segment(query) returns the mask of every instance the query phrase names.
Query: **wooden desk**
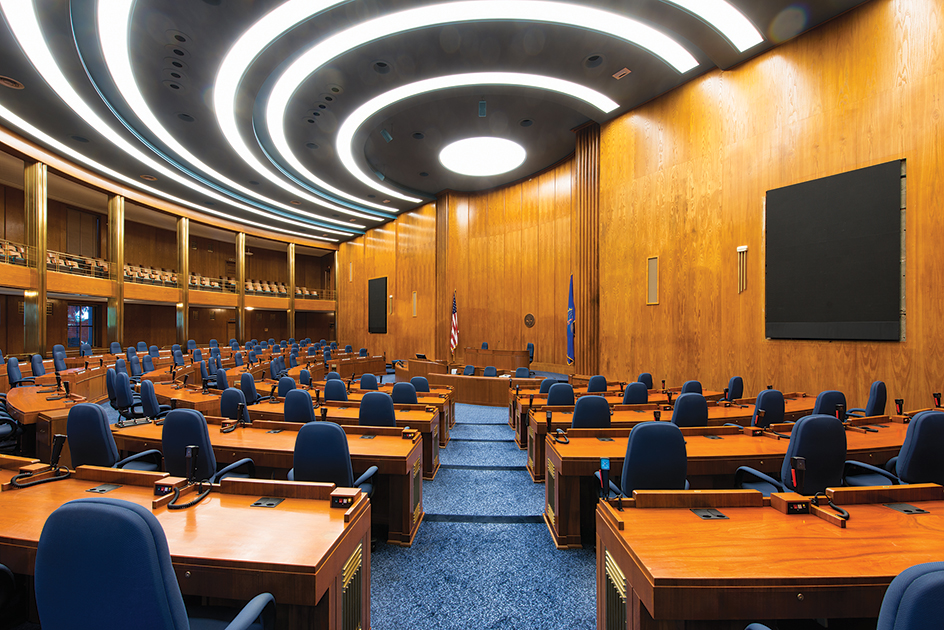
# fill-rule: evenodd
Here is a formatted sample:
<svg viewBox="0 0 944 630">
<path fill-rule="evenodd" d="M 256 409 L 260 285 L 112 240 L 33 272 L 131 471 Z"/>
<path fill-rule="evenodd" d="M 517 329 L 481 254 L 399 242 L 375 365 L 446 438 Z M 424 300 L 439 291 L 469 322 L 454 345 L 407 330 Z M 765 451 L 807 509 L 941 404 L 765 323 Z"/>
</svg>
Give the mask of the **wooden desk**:
<svg viewBox="0 0 944 630">
<path fill-rule="evenodd" d="M 424 515 L 422 504 L 422 437 L 415 441 L 402 439 L 400 429 L 344 426 L 356 478 L 373 464 L 379 467 L 373 502 L 373 521 L 388 528 L 388 543 L 410 547 Z M 211 418 L 210 438 L 217 461 L 229 464 L 245 457 L 251 458 L 257 467 L 257 475 L 273 475 L 283 479 L 292 467 L 298 428 L 303 425 L 292 423 L 272 423 L 256 420 L 252 426 L 240 427 L 229 433 L 221 433 L 215 419 Z M 112 426 L 113 434 L 120 450 L 133 453 L 155 448 L 162 449 L 162 428 L 149 423 L 120 429 Z M 362 438 L 371 434 L 374 438 Z M 278 429 L 280 433 L 269 433 Z"/>
<path fill-rule="evenodd" d="M 288 376 L 292 377 L 296 382 L 296 384 L 300 384 L 300 373 L 304 368 L 309 370 L 312 382 L 321 381 L 324 379 L 325 373 L 324 365 L 323 361 L 317 361 L 311 362 L 310 367 L 306 367 L 307 363 L 299 360 L 299 365 L 288 370 Z"/>
<path fill-rule="evenodd" d="M 466 347 L 463 351 L 465 363 L 480 367 L 492 366 L 499 370 L 505 370 L 513 372 L 519 367 L 529 367 L 530 363 L 528 350 L 508 350 L 486 349 Z"/>
<path fill-rule="evenodd" d="M 543 482 L 545 477 L 545 437 L 547 433 L 546 413 L 547 407 L 539 407 L 535 404 L 535 409 L 529 414 L 527 423 L 522 422 L 526 427 L 528 456 L 527 468 L 534 482 Z M 734 405 L 727 407 L 709 404 L 708 426 L 721 426 L 727 423 L 731 423 L 748 426 L 755 410 L 753 404 L 742 406 Z M 611 426 L 615 429 L 628 429 L 640 422 L 653 420 L 656 404 L 641 406 L 617 406 L 611 417 Z M 816 399 L 809 397 L 785 398 L 785 421 L 795 421 L 804 416 L 811 414 Z M 573 412 L 571 408 L 552 407 L 552 430 L 562 429 L 569 432 L 572 422 Z M 674 410 L 663 408 L 659 409 L 661 421 L 671 421 Z"/>
<path fill-rule="evenodd" d="M 326 628 L 339 630 L 352 622 L 350 609 L 364 628 L 369 628 L 370 600 L 370 503 L 362 494 L 351 510 L 331 509 L 326 496 L 334 484 L 301 484 L 227 479 L 203 501 L 191 508 L 174 512 L 162 507 L 152 510 L 164 530 L 182 594 L 227 600 L 240 606 L 262 591 L 273 593 L 277 606 L 276 622 L 279 629 Z M 154 479 L 164 475 L 81 467 L 71 478 L 24 489 L 0 492 L 0 558 L 14 573 L 32 575 L 40 533 L 49 515 L 66 501 L 90 496 L 86 490 L 104 483 L 122 484 L 106 496 L 136 503 L 151 509 Z M 266 510 L 249 507 L 259 496 L 286 496 L 280 505 Z M 360 580 L 345 580 L 345 568 L 359 563 Z M 294 491 L 320 495 L 317 499 L 291 498 Z"/>
<path fill-rule="evenodd" d="M 153 383 L 155 394 L 160 404 L 174 404 L 179 408 L 190 408 L 195 409 L 205 415 L 214 416 L 220 416 L 220 395 L 211 390 L 206 394 L 202 394 L 202 388 L 181 387 L 175 390 L 175 386 L 164 382 L 154 381 Z"/>
<path fill-rule="evenodd" d="M 59 373 L 63 383 L 69 383 L 70 393 L 86 398 L 89 402 L 98 402 L 107 398 L 107 390 L 105 382 L 107 367 L 90 367 L 87 371 L 84 367 L 71 368 Z M 54 372 L 47 372 L 47 374 L 36 378 L 36 384 L 42 388 L 47 389 L 56 385 L 56 377 Z"/>
<path fill-rule="evenodd" d="M 560 548 L 580 547 L 583 543 L 582 537 L 592 536 L 593 510 L 600 487 L 593 475 L 600 467 L 600 458 L 610 458 L 610 478 L 619 482 L 628 441 L 629 432 L 626 428 L 605 430 L 568 430 L 570 444 L 558 444 L 548 435 L 546 439 L 546 496 L 544 517 L 556 545 Z M 741 466 L 749 466 L 779 479 L 781 466 L 790 440 L 760 436 L 750 437 L 732 426 L 700 429 L 681 429 L 685 436 L 688 459 L 687 478 L 693 488 L 733 488 L 735 471 Z M 846 432 L 847 458 L 880 466 L 899 453 L 908 425 L 881 417 L 873 420 L 886 426 L 875 433 Z M 723 439 L 708 439 L 712 433 Z M 790 425 L 781 425 L 787 433 Z M 607 438 L 611 441 L 601 441 L 598 436 Z"/>
<path fill-rule="evenodd" d="M 435 374 L 431 373 L 426 376 L 431 389 L 435 387 L 451 387 L 455 393 L 455 401 L 459 403 L 498 406 L 505 406 L 509 404 L 510 396 L 517 384 L 522 388 L 539 388 L 542 378 L 508 378 L 473 376 L 466 376 L 459 374 Z"/>
<path fill-rule="evenodd" d="M 328 363 L 332 371 L 336 371 L 343 378 L 349 378 L 352 376 L 359 376 L 367 373 L 384 375 L 386 372 L 386 360 L 384 356 L 361 357 L 353 355 L 346 358 L 340 359 L 333 357 Z"/>
<path fill-rule="evenodd" d="M 412 377 L 419 376 L 427 377 L 430 374 L 446 374 L 450 371 L 445 361 L 437 361 L 417 359 L 409 359 L 409 360 L 397 362 L 395 366 L 396 382 L 409 382 Z"/>
<path fill-rule="evenodd" d="M 710 499 L 662 509 L 643 508 L 626 501 L 622 513 L 603 501 L 596 507 L 597 629 L 629 628 L 638 629 L 708 627 L 741 628 L 753 621 L 781 619 L 850 618 L 877 617 L 885 591 L 893 578 L 907 567 L 944 558 L 944 501 L 937 486 L 938 500 L 922 501 L 897 493 L 913 491 L 908 485 L 874 488 L 884 496 L 873 504 L 843 505 L 852 517 L 842 529 L 812 515 L 785 515 L 771 507 L 717 507 L 728 519 L 703 521 L 689 507 L 712 507 Z M 881 505 L 886 502 L 907 502 L 931 513 L 909 516 Z M 723 625 L 712 620 L 736 620 Z M 639 498 L 655 493 L 639 492 Z M 665 503 L 672 495 L 659 498 Z"/>
</svg>

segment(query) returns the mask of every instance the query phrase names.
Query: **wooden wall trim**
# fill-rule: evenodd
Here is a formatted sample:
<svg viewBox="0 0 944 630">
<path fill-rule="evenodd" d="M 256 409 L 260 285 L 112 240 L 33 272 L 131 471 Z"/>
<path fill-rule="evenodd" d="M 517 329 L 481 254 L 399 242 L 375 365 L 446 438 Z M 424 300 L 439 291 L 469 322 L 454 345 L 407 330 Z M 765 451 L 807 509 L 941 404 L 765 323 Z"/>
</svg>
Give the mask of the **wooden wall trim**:
<svg viewBox="0 0 944 630">
<path fill-rule="evenodd" d="M 573 232 L 575 259 L 574 282 L 575 314 L 575 359 L 574 372 L 584 374 L 598 374 L 600 365 L 599 324 L 599 267 L 600 263 L 599 248 L 600 205 L 599 201 L 600 163 L 600 126 L 595 123 L 576 129 L 576 147 L 573 174 L 574 227 Z"/>
<path fill-rule="evenodd" d="M 440 360 L 451 359 L 449 337 L 451 329 L 451 321 L 452 291 L 449 287 L 448 270 L 447 264 L 449 252 L 448 244 L 449 208 L 451 194 L 442 194 L 436 200 L 436 244 L 435 263 L 436 267 L 435 328 L 435 358 Z"/>
</svg>

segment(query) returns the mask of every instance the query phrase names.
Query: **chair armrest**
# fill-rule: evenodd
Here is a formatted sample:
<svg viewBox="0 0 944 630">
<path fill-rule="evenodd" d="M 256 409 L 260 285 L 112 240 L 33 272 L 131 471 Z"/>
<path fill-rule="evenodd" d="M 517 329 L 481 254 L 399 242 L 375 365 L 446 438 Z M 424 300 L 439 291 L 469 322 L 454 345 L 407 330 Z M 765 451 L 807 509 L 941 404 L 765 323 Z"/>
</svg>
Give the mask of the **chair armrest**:
<svg viewBox="0 0 944 630">
<path fill-rule="evenodd" d="M 274 620 L 275 610 L 275 599 L 270 593 L 263 593 L 256 596 L 246 604 L 237 616 L 227 625 L 225 630 L 244 630 L 250 628 L 255 621 L 264 616 L 268 619 L 263 619 L 263 627 L 270 627 L 269 621 Z"/>
<path fill-rule="evenodd" d="M 847 416 L 860 417 L 865 417 L 865 408 L 851 408 L 846 411 Z"/>
<path fill-rule="evenodd" d="M 214 475 L 212 476 L 211 481 L 214 483 L 218 483 L 225 475 L 233 472 L 237 469 L 244 466 L 248 466 L 248 473 L 251 478 L 255 473 L 255 466 L 253 460 L 250 458 L 244 458 L 225 467 Z"/>
<path fill-rule="evenodd" d="M 13 385 L 16 386 L 20 386 L 20 384 L 25 383 L 35 383 L 35 378 L 37 377 L 23 377 Z"/>
<path fill-rule="evenodd" d="M 114 468 L 122 468 L 130 462 L 148 458 L 152 459 L 157 465 L 159 470 L 163 468 L 163 456 L 160 450 L 155 449 L 151 449 L 130 456 L 118 462 L 114 466 Z"/>
<path fill-rule="evenodd" d="M 895 475 L 897 471 L 897 464 L 898 456 L 893 456 L 884 466 L 885 470 Z"/>
<path fill-rule="evenodd" d="M 366 482 L 374 476 L 379 470 L 377 466 L 371 466 L 356 480 L 354 482 L 354 486 L 357 487 Z"/>
<path fill-rule="evenodd" d="M 12 426 L 13 432 L 10 436 L 17 436 L 22 430 L 20 425 L 16 420 L 9 416 L 0 416 L 0 426 L 9 424 L 8 425 Z"/>
<path fill-rule="evenodd" d="M 750 467 L 742 466 L 737 469 L 735 479 L 735 486 L 740 489 L 742 486 L 742 482 L 745 475 L 750 475 L 761 481 L 768 483 L 779 489 L 779 493 L 785 491 L 783 484 L 768 475 Z"/>
<path fill-rule="evenodd" d="M 737 427 L 743 429 L 745 425 L 741 425 L 736 423 L 725 423 L 721 426 L 730 427 Z"/>
<path fill-rule="evenodd" d="M 900 480 L 894 474 L 884 469 L 862 462 L 847 460 L 844 465 L 843 480 L 852 471 L 849 469 L 858 468 L 867 472 L 877 474 L 889 479 L 891 485 L 900 485 Z"/>
<path fill-rule="evenodd" d="M 609 490 L 615 493 L 617 497 L 625 496 L 619 486 L 618 486 L 610 479 L 609 484 Z M 597 484 L 602 486 L 601 472 L 599 470 L 594 472 L 594 477 L 596 478 Z"/>
</svg>

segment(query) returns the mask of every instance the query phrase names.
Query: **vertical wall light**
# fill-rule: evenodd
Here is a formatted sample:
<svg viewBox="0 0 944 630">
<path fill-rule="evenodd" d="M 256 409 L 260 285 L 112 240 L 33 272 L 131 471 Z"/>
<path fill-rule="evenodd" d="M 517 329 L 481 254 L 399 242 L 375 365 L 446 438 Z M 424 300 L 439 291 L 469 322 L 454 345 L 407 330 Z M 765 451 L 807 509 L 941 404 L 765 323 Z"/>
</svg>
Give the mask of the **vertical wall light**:
<svg viewBox="0 0 944 630">
<path fill-rule="evenodd" d="M 747 260 L 747 256 L 748 246 L 737 246 L 738 262 L 738 293 L 740 294 L 746 290 Z"/>
<path fill-rule="evenodd" d="M 649 257 L 647 261 L 647 305 L 656 305 L 659 303 L 658 296 L 658 257 Z"/>
</svg>

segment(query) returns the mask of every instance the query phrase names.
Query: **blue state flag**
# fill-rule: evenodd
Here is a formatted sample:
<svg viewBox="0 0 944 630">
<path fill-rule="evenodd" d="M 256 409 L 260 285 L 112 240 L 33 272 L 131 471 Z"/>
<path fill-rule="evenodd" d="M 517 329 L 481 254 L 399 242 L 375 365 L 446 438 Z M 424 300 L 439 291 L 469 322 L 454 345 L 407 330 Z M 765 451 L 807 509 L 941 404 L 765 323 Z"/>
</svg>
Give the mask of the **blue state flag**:
<svg viewBox="0 0 944 630">
<path fill-rule="evenodd" d="M 574 342 L 575 308 L 573 284 L 573 275 L 571 275 L 569 293 L 569 299 L 567 315 L 567 364 L 572 365 L 575 361 Z"/>
</svg>

